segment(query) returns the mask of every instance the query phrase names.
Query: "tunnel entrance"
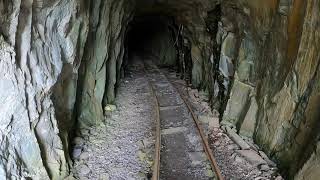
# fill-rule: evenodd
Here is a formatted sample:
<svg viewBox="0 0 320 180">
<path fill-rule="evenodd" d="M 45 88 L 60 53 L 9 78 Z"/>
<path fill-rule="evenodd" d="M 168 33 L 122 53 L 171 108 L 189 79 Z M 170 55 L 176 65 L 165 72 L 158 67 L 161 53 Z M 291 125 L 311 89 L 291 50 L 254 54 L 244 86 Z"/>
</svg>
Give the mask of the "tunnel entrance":
<svg viewBox="0 0 320 180">
<path fill-rule="evenodd" d="M 174 24 L 174 20 L 170 17 L 151 15 L 145 16 L 136 16 L 129 25 L 128 28 L 125 41 L 126 53 L 126 58 L 124 64 L 125 68 L 132 63 L 133 60 L 137 57 L 142 59 L 151 58 L 154 62 L 156 64 L 160 66 L 168 66 L 172 67 L 176 65 L 178 57 L 177 49 L 176 36 L 176 28 Z"/>
</svg>

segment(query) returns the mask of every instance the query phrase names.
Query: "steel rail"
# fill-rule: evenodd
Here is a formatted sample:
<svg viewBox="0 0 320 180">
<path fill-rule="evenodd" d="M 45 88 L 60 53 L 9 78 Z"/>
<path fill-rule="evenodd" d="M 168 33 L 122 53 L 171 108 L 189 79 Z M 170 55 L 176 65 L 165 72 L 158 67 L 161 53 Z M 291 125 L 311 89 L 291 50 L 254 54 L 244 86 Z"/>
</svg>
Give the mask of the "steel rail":
<svg viewBox="0 0 320 180">
<path fill-rule="evenodd" d="M 156 95 L 154 86 L 153 86 L 148 77 L 145 67 L 144 66 L 144 71 L 147 77 L 149 87 L 154 100 L 154 103 L 156 107 L 155 122 L 156 120 L 156 135 L 155 148 L 154 163 L 153 167 L 152 180 L 159 180 L 160 176 L 160 165 L 161 143 L 161 139 L 160 114 L 160 107 L 158 98 Z"/>
<path fill-rule="evenodd" d="M 180 96 L 184 102 L 192 116 L 192 117 L 197 128 L 203 144 L 204 149 L 210 162 L 212 168 L 215 172 L 219 180 L 224 180 L 223 176 L 222 175 L 211 149 L 209 143 L 205 134 L 202 129 L 198 119 L 193 110 L 187 99 L 179 89 L 174 85 L 175 83 L 173 82 L 164 74 L 167 79 L 173 86 L 177 91 Z M 186 84 L 185 86 L 187 86 Z"/>
<path fill-rule="evenodd" d="M 210 162 L 212 169 L 214 170 L 218 180 L 224 180 L 220 170 L 209 145 L 209 143 L 202 129 L 198 119 L 188 101 L 181 91 L 176 87 L 176 83 L 173 82 L 164 74 L 169 83 L 171 83 L 176 90 L 186 106 L 191 114 L 193 120 L 195 124 L 202 141 L 203 146 L 206 154 Z M 156 134 L 155 155 L 155 163 L 154 161 L 152 180 L 159 180 L 160 174 L 160 160 L 161 140 L 160 119 L 160 107 L 158 98 L 156 95 L 154 86 L 153 86 L 148 77 L 147 76 L 148 82 L 148 83 L 152 92 L 156 106 Z M 161 72 L 159 68 L 156 69 L 160 74 Z M 146 75 L 148 74 L 144 68 Z M 180 83 L 177 85 L 181 85 Z"/>
</svg>

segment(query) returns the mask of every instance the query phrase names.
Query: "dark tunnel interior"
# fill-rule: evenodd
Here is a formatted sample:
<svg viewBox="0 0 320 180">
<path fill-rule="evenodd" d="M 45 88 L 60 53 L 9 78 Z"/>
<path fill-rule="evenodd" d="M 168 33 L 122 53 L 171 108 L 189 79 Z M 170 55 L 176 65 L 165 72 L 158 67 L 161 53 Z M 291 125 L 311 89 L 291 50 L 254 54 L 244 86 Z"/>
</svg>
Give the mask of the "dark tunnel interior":
<svg viewBox="0 0 320 180">
<path fill-rule="evenodd" d="M 127 57 L 125 61 L 125 66 L 129 64 L 135 57 L 140 57 L 141 59 L 150 58 L 154 60 L 156 64 L 160 65 L 169 66 L 173 66 L 176 64 L 177 56 L 177 47 L 175 42 L 176 36 L 174 22 L 170 17 L 159 16 L 153 15 L 149 15 L 145 16 L 136 16 L 129 25 L 128 28 L 125 41 L 126 53 Z"/>
</svg>

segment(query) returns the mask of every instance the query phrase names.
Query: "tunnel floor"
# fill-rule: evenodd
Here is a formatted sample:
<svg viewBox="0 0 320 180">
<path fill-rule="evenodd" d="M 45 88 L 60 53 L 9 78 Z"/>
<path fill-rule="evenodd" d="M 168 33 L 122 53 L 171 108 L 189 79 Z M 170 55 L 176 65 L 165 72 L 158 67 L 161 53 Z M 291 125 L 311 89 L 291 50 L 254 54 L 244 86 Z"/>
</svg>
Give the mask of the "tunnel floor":
<svg viewBox="0 0 320 180">
<path fill-rule="evenodd" d="M 116 107 L 110 106 L 105 108 L 106 112 L 105 122 L 97 128 L 90 129 L 90 132 L 83 132 L 87 135 L 83 137 L 76 138 L 76 148 L 81 149 L 81 154 L 76 154 L 74 173 L 78 179 L 147 179 L 151 166 L 152 166 L 154 137 L 153 129 L 155 125 L 153 120 L 154 112 L 154 106 L 147 81 L 144 72 L 140 69 L 141 65 L 137 63 L 130 66 L 130 70 L 126 78 L 122 79 L 118 91 L 116 101 Z"/>
<path fill-rule="evenodd" d="M 159 97 L 161 130 L 161 146 L 160 179 L 170 180 L 201 179 L 216 179 L 215 174 L 208 161 L 200 143 L 197 133 L 187 110 L 175 89 L 188 94 L 188 100 L 201 123 L 201 127 L 208 136 L 211 148 L 224 178 L 229 179 L 274 179 L 278 176 L 277 169 L 273 167 L 274 163 L 265 157 L 264 153 L 248 139 L 239 140 L 236 134 L 227 129 L 226 131 L 220 128 L 218 113 L 212 112 L 207 102 L 207 94 L 185 86 L 186 82 L 179 79 L 179 74 L 169 69 L 162 68 L 158 71 L 153 71 L 151 67 L 158 68 L 153 63 L 156 59 L 146 56 L 142 57 L 134 56 L 129 63 L 127 76 L 122 79 L 118 89 L 115 105 L 109 105 L 105 107 L 106 114 L 104 122 L 96 127 L 88 130 L 81 130 L 81 136 L 75 138 L 73 143 L 74 147 L 72 155 L 74 162 L 73 174 L 76 179 L 100 179 L 113 180 L 150 179 L 152 175 L 152 167 L 154 162 L 156 121 L 155 123 L 156 108 L 151 90 L 148 82 L 152 83 Z M 143 68 L 147 63 L 149 68 Z M 243 142 L 248 146 L 243 148 Z"/>
</svg>

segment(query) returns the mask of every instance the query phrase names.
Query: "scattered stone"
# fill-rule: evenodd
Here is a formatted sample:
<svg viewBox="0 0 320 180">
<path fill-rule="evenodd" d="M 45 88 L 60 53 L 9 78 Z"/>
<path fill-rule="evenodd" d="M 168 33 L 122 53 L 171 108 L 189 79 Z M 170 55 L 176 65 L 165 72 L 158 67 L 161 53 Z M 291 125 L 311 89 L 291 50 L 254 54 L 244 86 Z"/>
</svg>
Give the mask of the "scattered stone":
<svg viewBox="0 0 320 180">
<path fill-rule="evenodd" d="M 230 150 L 238 150 L 239 148 L 239 146 L 235 144 L 231 144 L 227 146 L 227 149 Z"/>
<path fill-rule="evenodd" d="M 86 175 L 90 173 L 91 170 L 90 169 L 87 165 L 83 164 L 78 167 L 80 171 L 80 172 L 82 175 Z"/>
<path fill-rule="evenodd" d="M 107 173 L 103 173 L 99 175 L 99 180 L 109 180 L 110 179 L 110 175 Z"/>
<path fill-rule="evenodd" d="M 72 173 L 63 180 L 76 180 L 76 179 L 72 174 Z"/>
<path fill-rule="evenodd" d="M 223 132 L 222 134 L 221 132 L 216 135 L 218 137 L 219 137 L 223 136 Z"/>
<path fill-rule="evenodd" d="M 280 176 L 280 175 L 276 177 L 275 180 L 285 180 L 281 177 L 283 176 Z"/>
<path fill-rule="evenodd" d="M 227 126 L 223 121 L 222 124 L 220 128 L 225 132 L 227 132 Z"/>
<path fill-rule="evenodd" d="M 214 116 L 215 117 L 219 117 L 220 115 L 219 111 L 215 109 L 214 110 L 213 108 L 212 113 Z"/>
<path fill-rule="evenodd" d="M 89 158 L 90 154 L 88 152 L 85 152 L 81 153 L 81 154 L 79 158 L 81 160 L 85 160 Z"/>
<path fill-rule="evenodd" d="M 73 139 L 73 144 L 75 145 L 82 146 L 84 143 L 84 139 L 80 137 L 77 137 Z"/>
<path fill-rule="evenodd" d="M 97 130 L 98 129 L 95 129 L 90 131 L 90 136 L 97 136 L 99 134 Z"/>
<path fill-rule="evenodd" d="M 148 89 L 148 85 L 143 74 L 134 73 L 134 78 L 132 79 L 126 85 L 123 80 L 119 85 L 118 94 L 115 101 L 117 102 L 117 110 L 108 112 L 109 116 L 105 117 L 105 126 L 100 125 L 93 127 L 88 130 L 85 130 L 86 137 L 90 137 L 88 142 L 81 134 L 81 136 L 85 141 L 82 152 L 79 159 L 74 159 L 74 167 L 73 171 L 77 179 L 95 179 L 99 180 L 118 179 L 143 179 L 138 176 L 139 172 L 146 174 L 152 170 L 152 163 L 149 159 L 154 155 L 152 143 L 154 137 L 152 133 L 154 132 L 153 101 L 149 93 L 144 93 L 136 95 L 138 90 L 144 89 Z M 109 106 L 110 110 L 114 110 L 113 106 Z M 140 158 L 138 155 L 140 150 Z"/>
<path fill-rule="evenodd" d="M 216 129 L 218 129 L 220 126 L 219 118 L 215 117 L 214 116 L 210 122 L 209 120 L 209 128 Z"/>
<path fill-rule="evenodd" d="M 268 163 L 268 165 L 272 167 L 276 167 L 277 166 L 276 163 L 275 163 L 271 160 L 269 158 L 263 151 L 259 151 L 260 156 Z"/>
<path fill-rule="evenodd" d="M 220 145 L 220 141 L 218 141 L 214 142 L 215 147 L 216 146 L 219 146 Z"/>
<path fill-rule="evenodd" d="M 246 141 L 246 142 L 251 148 L 252 149 L 257 152 L 259 152 L 259 147 L 256 147 L 258 146 L 249 141 Z"/>
<path fill-rule="evenodd" d="M 213 119 L 214 118 L 206 115 L 199 115 L 198 118 L 200 122 L 209 124 Z"/>
<path fill-rule="evenodd" d="M 154 145 L 154 140 L 152 139 L 143 139 L 142 141 L 144 148 L 148 148 Z"/>
<path fill-rule="evenodd" d="M 109 104 L 104 107 L 106 108 L 104 108 L 106 112 L 111 112 L 116 111 L 117 107 L 115 105 Z"/>
<path fill-rule="evenodd" d="M 210 178 L 214 177 L 215 175 L 215 174 L 209 167 L 206 173 L 206 175 Z"/>
<path fill-rule="evenodd" d="M 253 180 L 270 180 L 268 178 L 262 177 L 257 177 Z"/>
<path fill-rule="evenodd" d="M 99 140 L 91 138 L 91 142 L 96 145 L 100 145 L 106 142 L 104 141 L 106 140 Z"/>
<path fill-rule="evenodd" d="M 72 157 L 75 159 L 79 159 L 80 156 L 82 151 L 82 148 L 78 146 L 76 146 L 73 150 Z"/>
<path fill-rule="evenodd" d="M 241 149 L 245 150 L 250 149 L 250 147 L 237 133 L 230 128 L 231 127 L 226 126 L 226 131 L 230 138 L 237 144 L 241 147 Z"/>
<path fill-rule="evenodd" d="M 261 167 L 251 165 L 244 157 L 234 151 L 240 149 L 240 147 L 226 135 L 218 125 L 215 126 L 218 128 L 210 128 L 210 143 L 215 154 L 218 163 L 221 168 L 222 173 L 226 178 L 231 179 L 248 179 L 252 180 L 256 178 L 268 179 L 273 179 L 272 176 L 274 174 L 274 170 L 271 167 L 269 171 L 260 171 Z M 193 105 L 195 109 L 199 110 L 197 113 L 200 118 L 199 113 L 203 117 L 207 116 L 208 117 L 219 117 L 218 111 L 217 113 L 214 109 L 212 113 L 205 112 L 200 110 L 205 109 L 202 107 L 197 107 L 206 104 L 204 103 L 199 103 L 200 99 L 190 98 L 191 103 L 193 100 Z M 253 143 L 252 138 L 242 137 L 238 135 L 240 138 L 250 146 L 250 148 L 258 152 L 259 149 L 260 148 Z M 235 126 L 225 120 L 224 127 L 226 133 L 226 126 L 231 127 Z M 189 142 L 193 142 L 192 139 L 195 138 L 191 135 L 188 135 Z M 262 164 L 266 166 L 261 168 L 264 170 L 267 166 L 266 164 Z M 203 123 L 204 129 L 207 124 Z M 209 124 L 213 121 L 209 121 Z"/>
<path fill-rule="evenodd" d="M 148 179 L 147 176 L 148 175 L 143 172 L 139 172 L 138 175 L 139 179 Z"/>
<path fill-rule="evenodd" d="M 270 167 L 268 165 L 264 164 L 262 164 L 259 168 L 260 170 L 266 172 L 270 170 Z"/>
<path fill-rule="evenodd" d="M 207 102 L 201 101 L 201 103 L 200 103 L 202 107 L 204 107 L 210 109 L 209 103 Z"/>
<path fill-rule="evenodd" d="M 245 161 L 242 157 L 238 156 L 235 156 L 234 160 L 236 161 L 234 162 L 240 163 L 244 163 Z"/>
<path fill-rule="evenodd" d="M 147 157 L 148 158 L 146 153 L 140 150 L 139 152 L 138 150 L 138 156 L 140 161 L 143 162 L 147 161 Z"/>
<path fill-rule="evenodd" d="M 255 152 L 256 151 L 250 150 L 237 150 L 236 152 L 243 156 L 246 160 L 250 162 L 250 164 L 254 165 L 255 166 L 261 165 L 263 164 L 267 164 L 267 162 L 259 156 L 260 155 Z"/>
<path fill-rule="evenodd" d="M 88 129 L 81 129 L 80 131 L 80 135 L 83 136 L 89 136 L 90 134 L 90 130 Z"/>
</svg>

